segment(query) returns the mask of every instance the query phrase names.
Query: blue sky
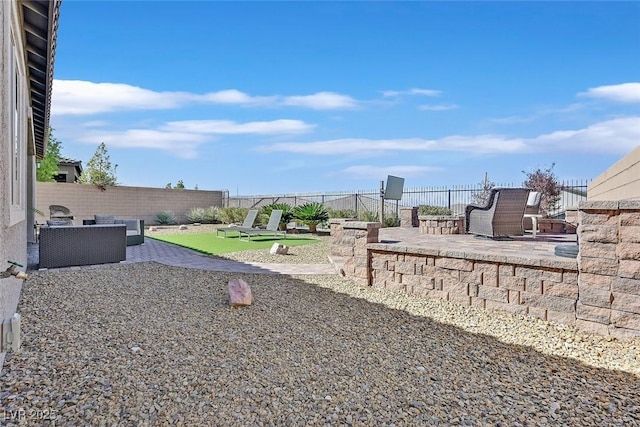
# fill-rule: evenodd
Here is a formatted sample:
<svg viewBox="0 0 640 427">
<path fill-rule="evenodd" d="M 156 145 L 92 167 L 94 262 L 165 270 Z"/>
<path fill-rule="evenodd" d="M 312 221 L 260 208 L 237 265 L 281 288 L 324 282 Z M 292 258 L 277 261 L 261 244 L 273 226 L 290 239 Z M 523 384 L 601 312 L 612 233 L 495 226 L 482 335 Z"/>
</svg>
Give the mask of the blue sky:
<svg viewBox="0 0 640 427">
<path fill-rule="evenodd" d="M 182 180 L 186 187 L 252 194 L 373 189 L 389 174 L 404 177 L 406 187 L 474 184 L 482 180 L 486 171 L 493 182 L 521 183 L 525 172 L 556 163 L 555 172 L 560 179 L 593 179 L 640 143 L 640 2 L 342 2 L 84 1 L 64 0 L 61 9 L 53 87 L 51 124 L 55 137 L 62 141 L 62 155 L 87 162 L 100 142 L 105 142 L 121 185 L 160 187 Z"/>
</svg>

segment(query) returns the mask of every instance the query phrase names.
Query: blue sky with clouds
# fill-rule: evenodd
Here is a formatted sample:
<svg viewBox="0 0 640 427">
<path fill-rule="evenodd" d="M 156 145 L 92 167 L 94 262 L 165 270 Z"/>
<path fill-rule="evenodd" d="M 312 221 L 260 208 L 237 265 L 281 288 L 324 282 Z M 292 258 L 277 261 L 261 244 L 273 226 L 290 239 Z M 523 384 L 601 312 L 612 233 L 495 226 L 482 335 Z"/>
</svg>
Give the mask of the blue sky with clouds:
<svg viewBox="0 0 640 427">
<path fill-rule="evenodd" d="M 560 179 L 589 179 L 597 176 L 640 143 L 640 2 L 358 2 L 68 1 L 62 2 L 53 88 L 51 124 L 65 156 L 87 162 L 100 142 L 105 142 L 121 185 L 161 187 L 182 179 L 187 188 L 224 189 L 245 194 L 373 189 L 389 174 L 405 177 L 405 186 L 434 186 L 475 184 L 487 173 L 492 181 L 521 183 L 525 172 L 556 163 L 555 172 Z"/>
</svg>

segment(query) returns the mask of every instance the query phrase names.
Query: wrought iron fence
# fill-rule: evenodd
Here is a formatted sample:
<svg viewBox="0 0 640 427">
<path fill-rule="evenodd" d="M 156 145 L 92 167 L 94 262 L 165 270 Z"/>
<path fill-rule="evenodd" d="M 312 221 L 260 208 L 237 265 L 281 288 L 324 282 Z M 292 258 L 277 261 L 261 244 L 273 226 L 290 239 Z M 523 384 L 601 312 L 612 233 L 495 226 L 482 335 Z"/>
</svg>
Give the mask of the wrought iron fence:
<svg viewBox="0 0 640 427">
<path fill-rule="evenodd" d="M 323 203 L 330 211 L 338 211 L 351 212 L 360 217 L 369 215 L 373 217 L 377 216 L 380 206 L 380 189 L 374 190 L 357 190 L 333 192 L 304 193 L 238 196 L 233 197 L 226 192 L 225 206 L 233 206 L 251 208 L 257 208 L 273 203 L 286 203 L 292 206 L 296 206 L 311 202 Z M 434 187 L 413 187 L 405 188 L 401 200 L 397 201 L 385 200 L 384 209 L 385 216 L 398 215 L 400 207 L 410 207 L 424 205 L 447 207 L 456 215 L 463 214 L 466 205 L 473 202 L 475 196 L 483 191 L 483 187 L 476 185 Z M 586 199 L 588 180 L 561 181 L 559 201 L 549 214 L 554 217 L 562 217 L 566 209 L 570 207 L 576 207 L 580 201 Z M 518 187 L 512 183 L 501 183 L 495 187 Z"/>
</svg>

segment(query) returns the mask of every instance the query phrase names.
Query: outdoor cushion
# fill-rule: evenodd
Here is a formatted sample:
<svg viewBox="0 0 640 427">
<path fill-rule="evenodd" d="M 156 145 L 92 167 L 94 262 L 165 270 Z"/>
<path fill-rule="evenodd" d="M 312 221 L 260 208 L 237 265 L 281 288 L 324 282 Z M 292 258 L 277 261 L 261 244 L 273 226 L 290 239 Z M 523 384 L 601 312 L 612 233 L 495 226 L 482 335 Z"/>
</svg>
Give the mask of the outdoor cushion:
<svg viewBox="0 0 640 427">
<path fill-rule="evenodd" d="M 95 223 L 95 224 L 99 225 L 108 224 L 115 224 L 115 216 L 113 215 L 94 215 Z"/>
<path fill-rule="evenodd" d="M 68 226 L 73 225 L 73 222 L 70 220 L 47 220 L 47 225 L 52 226 Z"/>
</svg>

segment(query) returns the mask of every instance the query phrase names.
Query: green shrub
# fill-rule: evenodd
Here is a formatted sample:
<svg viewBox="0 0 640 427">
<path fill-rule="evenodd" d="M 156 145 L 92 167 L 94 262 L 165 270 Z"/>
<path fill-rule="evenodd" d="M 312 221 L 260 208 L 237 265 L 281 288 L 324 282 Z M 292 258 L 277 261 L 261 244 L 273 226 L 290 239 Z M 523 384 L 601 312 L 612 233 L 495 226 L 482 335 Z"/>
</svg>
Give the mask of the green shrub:
<svg viewBox="0 0 640 427">
<path fill-rule="evenodd" d="M 227 207 L 219 210 L 219 220 L 225 224 L 238 223 L 242 223 L 244 220 L 248 212 L 248 208 L 238 207 Z"/>
<path fill-rule="evenodd" d="M 438 206 L 426 205 L 418 205 L 418 215 L 440 215 L 444 216 L 451 215 L 452 213 L 451 209 L 443 207 Z"/>
<path fill-rule="evenodd" d="M 187 221 L 190 223 L 204 223 L 206 219 L 206 208 L 201 208 L 195 207 L 190 209 L 188 213 L 186 215 Z"/>
<path fill-rule="evenodd" d="M 287 224 L 294 219 L 293 207 L 286 203 L 271 203 L 273 204 L 266 205 L 261 208 L 260 213 L 266 215 L 268 223 L 268 218 L 271 214 L 273 210 L 281 210 L 283 211 L 280 223 L 283 224 Z"/>
<path fill-rule="evenodd" d="M 164 211 L 160 211 L 162 212 L 158 212 L 155 216 L 155 219 L 156 223 L 162 225 L 166 225 L 175 224 L 176 220 L 175 216 L 172 212 Z"/>
<path fill-rule="evenodd" d="M 219 223 L 220 221 L 219 216 L 220 212 L 220 208 L 216 206 L 212 206 L 207 209 L 206 209 L 204 214 L 204 218 L 207 223 Z"/>
<path fill-rule="evenodd" d="M 377 212 L 369 211 L 361 211 L 358 215 L 358 220 L 366 222 L 377 222 L 378 220 L 378 214 Z"/>
<path fill-rule="evenodd" d="M 348 209 L 344 209 L 342 210 L 329 210 L 329 218 L 341 218 L 352 219 L 357 218 L 357 214 L 355 210 Z"/>
<path fill-rule="evenodd" d="M 191 208 L 186 215 L 187 221 L 190 223 L 214 223 L 219 222 L 218 216 L 219 214 L 219 208 L 214 206 L 208 208 Z"/>
<path fill-rule="evenodd" d="M 399 227 L 400 225 L 400 218 L 395 214 L 391 214 L 393 215 L 386 215 L 384 219 L 385 228 L 386 227 Z"/>
</svg>

